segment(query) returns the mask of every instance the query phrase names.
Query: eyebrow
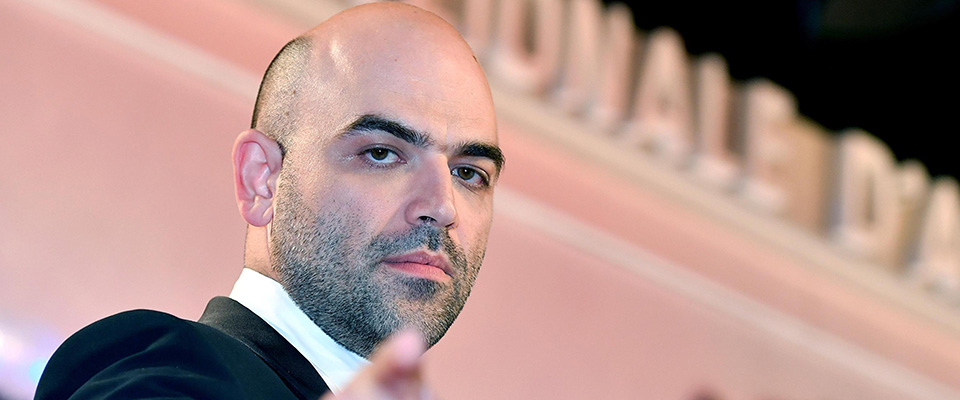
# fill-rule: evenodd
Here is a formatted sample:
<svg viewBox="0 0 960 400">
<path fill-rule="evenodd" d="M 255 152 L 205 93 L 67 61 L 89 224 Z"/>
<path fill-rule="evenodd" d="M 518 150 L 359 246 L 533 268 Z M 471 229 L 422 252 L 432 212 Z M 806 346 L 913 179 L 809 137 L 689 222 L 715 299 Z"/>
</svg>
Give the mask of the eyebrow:
<svg viewBox="0 0 960 400">
<path fill-rule="evenodd" d="M 469 142 L 458 145 L 456 148 L 455 154 L 473 157 L 481 157 L 489 159 L 495 164 L 496 170 L 496 175 L 499 176 L 505 162 L 505 158 L 500 148 L 497 146 L 491 144 L 479 142 Z"/>
<path fill-rule="evenodd" d="M 399 122 L 373 114 L 366 114 L 359 117 L 344 130 L 341 136 L 351 136 L 361 132 L 380 131 L 387 133 L 420 148 L 425 148 L 434 144 L 430 137 Z"/>
<path fill-rule="evenodd" d="M 420 148 L 427 148 L 436 144 L 431 137 L 400 122 L 374 114 L 365 114 L 356 119 L 339 136 L 353 136 L 363 132 L 380 131 L 391 135 Z M 490 143 L 473 141 L 458 144 L 453 154 L 472 157 L 480 157 L 490 159 L 496 166 L 496 175 L 499 175 L 505 162 L 505 157 L 499 147 Z"/>
</svg>

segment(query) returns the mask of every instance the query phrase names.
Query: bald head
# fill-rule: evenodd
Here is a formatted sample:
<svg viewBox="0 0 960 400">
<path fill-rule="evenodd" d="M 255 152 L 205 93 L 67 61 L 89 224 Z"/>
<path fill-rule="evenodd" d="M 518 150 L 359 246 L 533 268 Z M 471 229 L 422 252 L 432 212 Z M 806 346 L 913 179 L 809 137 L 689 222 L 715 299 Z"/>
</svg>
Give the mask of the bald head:
<svg viewBox="0 0 960 400">
<path fill-rule="evenodd" d="M 251 128 L 256 128 L 265 133 L 280 144 L 282 149 L 287 136 L 293 131 L 299 119 L 300 115 L 296 106 L 300 97 L 296 89 L 306 77 L 305 71 L 311 52 L 312 43 L 309 37 L 300 36 L 287 43 L 270 63 L 261 82 L 252 117 Z"/>
<path fill-rule="evenodd" d="M 420 97 L 419 106 L 429 106 L 429 101 L 452 97 L 452 91 L 461 91 L 458 96 L 473 101 L 472 107 L 482 109 L 493 122 L 492 99 L 482 70 L 468 45 L 454 28 L 438 16 L 413 6 L 401 3 L 386 2 L 368 4 L 345 10 L 285 45 L 270 64 L 264 76 L 254 109 L 252 126 L 277 141 L 285 151 L 295 133 L 306 128 L 312 132 L 329 132 L 357 115 L 381 112 L 370 108 L 372 97 L 384 97 L 384 93 L 406 93 Z"/>
</svg>

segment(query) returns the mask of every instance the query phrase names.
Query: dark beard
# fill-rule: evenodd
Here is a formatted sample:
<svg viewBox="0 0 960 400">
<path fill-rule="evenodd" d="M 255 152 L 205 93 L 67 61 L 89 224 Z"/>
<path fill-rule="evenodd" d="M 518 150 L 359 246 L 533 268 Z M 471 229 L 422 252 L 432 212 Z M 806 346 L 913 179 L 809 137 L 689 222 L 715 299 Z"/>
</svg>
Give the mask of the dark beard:
<svg viewBox="0 0 960 400">
<path fill-rule="evenodd" d="M 332 210 L 322 214 L 310 215 L 310 208 L 303 205 L 300 194 L 282 184 L 278 193 L 272 239 L 272 264 L 287 292 L 304 313 L 336 341 L 351 351 L 366 357 L 389 335 L 404 327 L 418 328 L 429 347 L 439 341 L 458 315 L 465 303 L 477 274 L 483 255 L 472 254 L 469 263 L 463 251 L 453 242 L 446 230 L 429 225 L 420 225 L 399 234 L 390 235 L 380 234 L 369 239 L 362 229 L 364 217 L 348 209 Z M 452 280 L 447 284 L 417 277 L 399 275 L 385 270 L 379 261 L 386 257 L 401 254 L 420 248 L 445 252 L 450 260 Z"/>
</svg>

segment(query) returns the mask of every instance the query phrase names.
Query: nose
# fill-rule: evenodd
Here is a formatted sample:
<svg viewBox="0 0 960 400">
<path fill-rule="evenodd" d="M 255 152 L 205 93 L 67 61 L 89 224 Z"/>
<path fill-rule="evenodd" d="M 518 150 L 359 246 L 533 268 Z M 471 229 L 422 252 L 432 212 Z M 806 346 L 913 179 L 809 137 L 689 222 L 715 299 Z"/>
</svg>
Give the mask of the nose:
<svg viewBox="0 0 960 400">
<path fill-rule="evenodd" d="M 410 225 L 420 225 L 427 224 L 448 229 L 456 228 L 458 221 L 458 216 L 455 203 L 453 183 L 450 170 L 445 159 L 430 160 L 424 163 L 416 175 L 410 191 L 410 200 L 405 211 L 405 218 Z"/>
</svg>

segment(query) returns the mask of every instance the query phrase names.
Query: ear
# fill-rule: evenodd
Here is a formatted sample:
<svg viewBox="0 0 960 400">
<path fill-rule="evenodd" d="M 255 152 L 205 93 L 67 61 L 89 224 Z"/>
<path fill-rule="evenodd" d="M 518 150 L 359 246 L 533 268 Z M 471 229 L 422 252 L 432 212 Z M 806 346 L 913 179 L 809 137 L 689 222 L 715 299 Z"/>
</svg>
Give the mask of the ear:
<svg viewBox="0 0 960 400">
<path fill-rule="evenodd" d="M 271 222 L 273 216 L 274 196 L 277 180 L 282 163 L 282 154 L 278 144 L 256 129 L 250 129 L 240 133 L 235 142 L 233 149 L 233 162 L 237 204 L 241 215 L 250 225 L 261 227 Z"/>
</svg>

